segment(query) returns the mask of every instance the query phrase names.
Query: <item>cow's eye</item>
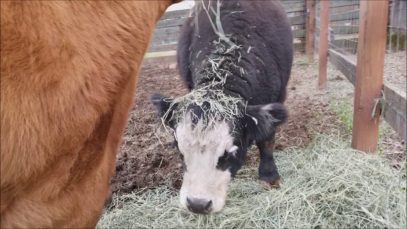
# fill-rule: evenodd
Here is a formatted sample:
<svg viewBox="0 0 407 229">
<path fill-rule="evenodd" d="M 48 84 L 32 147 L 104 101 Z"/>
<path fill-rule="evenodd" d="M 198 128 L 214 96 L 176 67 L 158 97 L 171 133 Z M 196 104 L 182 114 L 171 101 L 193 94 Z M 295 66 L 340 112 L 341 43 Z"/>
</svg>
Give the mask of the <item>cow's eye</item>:
<svg viewBox="0 0 407 229">
<path fill-rule="evenodd" d="M 230 167 L 229 156 L 229 154 L 226 150 L 223 155 L 220 158 L 219 156 L 218 162 L 216 168 L 221 170 L 224 171 Z"/>
<path fill-rule="evenodd" d="M 176 139 L 171 143 L 171 147 L 174 148 L 178 149 L 179 151 L 178 145 L 178 141 Z"/>
<path fill-rule="evenodd" d="M 183 172 L 185 172 L 187 169 L 184 159 L 184 155 L 181 153 L 179 153 L 180 157 L 182 161 L 181 163 L 182 163 L 181 167 Z"/>
<path fill-rule="evenodd" d="M 226 157 L 227 158 L 229 154 L 229 152 L 225 151 L 223 155 L 220 157 Z"/>
</svg>

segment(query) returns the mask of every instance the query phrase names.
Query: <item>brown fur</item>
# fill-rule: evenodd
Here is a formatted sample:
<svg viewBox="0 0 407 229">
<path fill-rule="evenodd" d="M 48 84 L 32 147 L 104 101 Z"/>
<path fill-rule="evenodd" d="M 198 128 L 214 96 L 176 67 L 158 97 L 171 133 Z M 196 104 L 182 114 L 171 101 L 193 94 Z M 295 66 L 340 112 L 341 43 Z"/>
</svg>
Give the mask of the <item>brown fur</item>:
<svg viewBox="0 0 407 229">
<path fill-rule="evenodd" d="M 109 190 L 109 181 L 114 171 L 116 155 L 133 97 L 139 68 L 156 22 L 165 10 L 175 0 L 157 1 L 90 2 L 80 1 L 1 1 L 1 207 L 1 227 L 55 227 L 95 227 Z"/>
</svg>

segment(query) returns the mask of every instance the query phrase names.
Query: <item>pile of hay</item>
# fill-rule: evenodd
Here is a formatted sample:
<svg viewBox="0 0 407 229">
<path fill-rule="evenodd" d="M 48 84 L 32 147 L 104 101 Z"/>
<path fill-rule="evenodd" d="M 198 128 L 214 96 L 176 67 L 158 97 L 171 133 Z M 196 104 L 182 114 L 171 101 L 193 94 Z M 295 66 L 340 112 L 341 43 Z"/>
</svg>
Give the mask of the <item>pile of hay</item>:
<svg viewBox="0 0 407 229">
<path fill-rule="evenodd" d="M 163 187 L 148 191 L 115 197 L 109 210 L 104 213 L 97 228 L 249 228 L 356 228 L 406 228 L 406 164 L 402 165 L 400 169 L 396 169 L 389 166 L 387 161 L 379 156 L 361 154 L 350 149 L 347 145 L 333 137 L 318 137 L 315 142 L 306 149 L 301 151 L 293 149 L 275 154 L 280 173 L 284 179 L 283 188 L 276 190 L 270 190 L 260 185 L 256 180 L 257 175 L 255 167 L 243 170 L 231 184 L 228 200 L 225 209 L 220 213 L 209 215 L 197 215 L 186 212 L 178 207 L 178 199 L 176 191 Z"/>
</svg>

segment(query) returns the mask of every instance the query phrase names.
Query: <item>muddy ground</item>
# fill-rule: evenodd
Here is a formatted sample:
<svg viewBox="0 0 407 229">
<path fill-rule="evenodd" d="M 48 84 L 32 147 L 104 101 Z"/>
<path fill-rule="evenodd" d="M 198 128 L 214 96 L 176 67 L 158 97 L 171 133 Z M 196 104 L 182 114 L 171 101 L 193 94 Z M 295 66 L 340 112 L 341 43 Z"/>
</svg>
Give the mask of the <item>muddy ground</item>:
<svg viewBox="0 0 407 229">
<path fill-rule="evenodd" d="M 160 126 L 160 122 L 150 101 L 151 95 L 157 92 L 173 97 L 185 94 L 187 91 L 179 77 L 176 69 L 164 68 L 149 64 L 142 67 L 137 87 L 135 104 L 129 116 L 129 121 L 118 157 L 116 173 L 111 183 L 113 193 L 125 193 L 146 188 L 151 188 L 160 185 L 167 185 L 178 189 L 181 184 L 181 170 L 180 165 L 181 161 L 177 152 L 171 145 L 172 140 Z M 332 91 L 337 91 L 339 95 L 349 99 L 352 95 L 351 86 L 341 74 L 334 70 L 329 71 L 328 92 L 316 90 L 317 74 L 317 64 L 307 65 L 303 55 L 297 55 L 288 87 L 288 97 L 285 103 L 289 111 L 289 119 L 280 129 L 276 138 L 276 151 L 281 151 L 289 147 L 306 147 L 316 134 L 334 134 L 340 136 L 346 135 L 349 131 L 331 107 Z M 392 132 L 385 140 L 404 155 L 405 144 Z M 248 155 L 247 163 L 253 165 L 259 162 L 256 148 L 252 147 Z"/>
</svg>

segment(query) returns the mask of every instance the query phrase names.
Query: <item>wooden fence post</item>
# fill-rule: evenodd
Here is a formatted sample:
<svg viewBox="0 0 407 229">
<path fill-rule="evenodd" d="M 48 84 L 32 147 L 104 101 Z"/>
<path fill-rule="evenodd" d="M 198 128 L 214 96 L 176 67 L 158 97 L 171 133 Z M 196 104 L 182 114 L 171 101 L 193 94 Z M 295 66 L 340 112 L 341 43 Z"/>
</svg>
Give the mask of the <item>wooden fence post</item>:
<svg viewBox="0 0 407 229">
<path fill-rule="evenodd" d="M 316 14 L 315 7 L 315 0 L 306 0 L 306 8 L 307 12 L 306 23 L 306 54 L 308 58 L 308 63 L 313 63 L 314 61 L 314 43 L 315 23 L 315 12 Z"/>
<path fill-rule="evenodd" d="M 321 6 L 320 15 L 320 31 L 319 52 L 319 70 L 318 85 L 319 89 L 325 89 L 326 85 L 327 77 L 327 73 L 328 51 L 328 39 L 329 31 L 328 33 L 329 21 L 329 0 L 323 0 L 319 2 Z"/>
<path fill-rule="evenodd" d="M 360 12 L 357 66 L 356 83 L 355 87 L 354 108 L 353 126 L 352 147 L 359 150 L 367 152 L 373 152 L 376 150 L 378 138 L 379 121 L 380 115 L 372 110 L 380 105 L 375 107 L 376 99 L 380 98 L 383 84 L 383 73 L 386 44 L 388 13 L 389 4 L 388 0 L 382 1 L 360 1 Z"/>
</svg>

